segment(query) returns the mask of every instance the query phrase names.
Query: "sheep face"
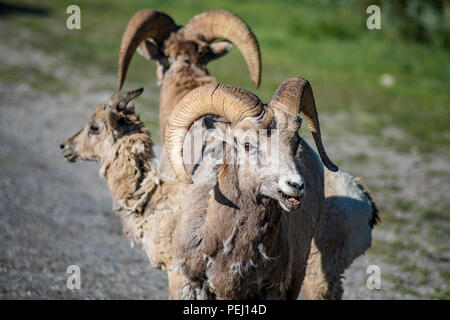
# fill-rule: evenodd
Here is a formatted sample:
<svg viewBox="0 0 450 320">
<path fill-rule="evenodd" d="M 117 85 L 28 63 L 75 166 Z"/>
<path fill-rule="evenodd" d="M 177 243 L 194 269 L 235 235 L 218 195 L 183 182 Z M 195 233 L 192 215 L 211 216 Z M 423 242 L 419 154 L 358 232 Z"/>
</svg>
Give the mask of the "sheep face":
<svg viewBox="0 0 450 320">
<path fill-rule="evenodd" d="M 138 133 L 142 133 L 150 139 L 148 131 L 135 113 L 133 103 L 130 101 L 142 93 L 142 88 L 122 94 L 116 94 L 111 97 L 107 104 L 100 104 L 86 125 L 80 131 L 60 145 L 62 155 L 70 162 L 74 162 L 78 159 L 103 163 L 109 160 L 116 150 L 115 146 L 119 146 L 120 139 L 127 135 Z"/>
<path fill-rule="evenodd" d="M 253 194 L 266 196 L 278 200 L 285 210 L 290 211 L 300 206 L 300 200 L 307 191 L 302 174 L 309 177 L 308 167 L 314 167 L 314 163 L 320 159 L 305 159 L 301 149 L 303 144 L 298 134 L 301 123 L 300 113 L 306 121 L 315 141 L 320 158 L 325 166 L 332 171 L 339 170 L 328 157 L 322 143 L 318 116 L 311 87 L 306 79 L 296 77 L 288 79 L 280 85 L 269 104 L 262 103 L 257 96 L 243 89 L 229 85 L 209 84 L 196 88 L 186 95 L 175 107 L 169 119 L 165 133 L 167 154 L 172 167 L 180 180 L 191 184 L 192 180 L 187 172 L 183 162 L 183 140 L 191 125 L 202 116 L 213 115 L 221 117 L 229 122 L 232 134 L 223 140 L 233 146 L 231 153 L 235 155 L 238 162 L 233 164 L 238 172 L 239 184 L 250 189 Z M 265 130 L 266 143 L 260 143 L 259 137 L 264 135 L 261 130 Z M 301 173 L 300 168 L 306 172 Z"/>
<path fill-rule="evenodd" d="M 156 76 L 157 74 L 158 83 L 162 83 L 166 74 L 171 72 L 176 73 L 183 69 L 190 69 L 189 74 L 197 74 L 195 72 L 208 73 L 206 67 L 207 63 L 213 60 L 221 57 L 230 51 L 233 46 L 227 42 L 221 42 L 210 44 L 199 39 L 200 36 L 192 37 L 187 38 L 182 31 L 177 33 L 173 33 L 171 37 L 166 42 L 163 50 L 159 47 L 151 40 L 147 40 L 140 45 L 137 50 L 139 54 L 150 60 L 155 60 L 157 63 Z"/>
<path fill-rule="evenodd" d="M 60 146 L 62 154 L 68 162 L 74 162 L 78 159 L 83 160 L 100 162 L 104 159 L 107 158 L 112 149 L 113 144 L 115 143 L 114 132 L 115 128 L 111 125 L 115 119 L 113 113 L 106 111 L 106 105 L 99 105 L 95 113 L 91 117 L 88 123 L 80 131 L 70 138 L 64 141 Z"/>
<path fill-rule="evenodd" d="M 300 138 L 298 132 L 302 121 L 299 117 L 292 119 L 280 112 L 274 111 L 269 126 L 264 125 L 259 128 L 254 126 L 239 125 L 231 129 L 226 123 L 217 122 L 212 136 L 225 142 L 225 156 L 221 156 L 222 143 L 215 143 L 216 149 L 214 153 L 217 160 L 227 166 L 232 166 L 236 170 L 240 189 L 248 191 L 256 196 L 254 198 L 267 197 L 276 200 L 285 211 L 292 211 L 301 205 L 301 200 L 306 191 L 303 177 L 296 159 L 296 155 L 299 151 Z"/>
<path fill-rule="evenodd" d="M 298 117 L 293 118 L 283 113 L 274 110 L 274 115 L 271 124 L 271 145 L 275 147 L 270 155 L 271 161 L 275 164 L 268 168 L 262 168 L 263 172 L 260 174 L 261 184 L 261 193 L 266 196 L 270 197 L 277 200 L 282 208 L 287 211 L 292 211 L 300 206 L 302 197 L 305 195 L 305 182 L 298 163 L 297 156 L 299 151 L 300 139 L 298 132 L 302 120 Z"/>
</svg>

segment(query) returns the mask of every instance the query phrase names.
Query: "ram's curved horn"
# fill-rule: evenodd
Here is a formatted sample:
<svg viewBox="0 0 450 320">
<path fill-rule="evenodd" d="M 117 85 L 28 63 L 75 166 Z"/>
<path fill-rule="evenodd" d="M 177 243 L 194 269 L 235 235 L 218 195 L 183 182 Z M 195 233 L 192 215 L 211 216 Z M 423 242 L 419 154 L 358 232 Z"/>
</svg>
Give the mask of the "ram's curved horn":
<svg viewBox="0 0 450 320">
<path fill-rule="evenodd" d="M 320 129 L 319 120 L 316 107 L 312 89 L 309 82 L 305 79 L 301 78 L 290 78 L 285 81 L 279 86 L 272 99 L 269 105 L 271 107 L 280 109 L 297 114 L 300 112 L 303 116 L 312 134 L 322 161 L 325 166 L 331 171 L 338 171 L 338 167 L 331 161 L 327 155 L 322 143 Z"/>
<path fill-rule="evenodd" d="M 248 66 L 253 85 L 258 89 L 261 79 L 261 59 L 259 47 L 257 40 L 250 28 L 243 20 L 227 10 L 213 10 L 198 15 L 193 18 L 186 24 L 185 29 L 195 31 L 203 36 L 207 42 L 211 42 L 217 39 L 224 39 L 236 45 L 243 55 Z"/>
<path fill-rule="evenodd" d="M 140 89 L 133 90 L 122 94 L 118 93 L 112 95 L 108 102 L 108 105 L 115 110 L 122 108 L 125 108 L 130 101 L 137 97 L 143 92 L 143 88 L 138 88 Z"/>
<path fill-rule="evenodd" d="M 172 167 L 178 177 L 183 181 L 187 183 L 192 183 L 191 179 L 185 169 L 183 162 L 183 146 L 184 138 L 190 127 L 195 121 L 206 115 L 217 115 L 222 117 L 234 124 L 248 117 L 260 117 L 265 110 L 263 103 L 253 94 L 243 89 L 226 85 L 211 84 L 196 88 L 189 93 L 177 104 L 172 112 L 166 127 L 165 136 L 167 154 Z"/>
<path fill-rule="evenodd" d="M 118 81 L 118 89 L 120 90 L 124 82 L 129 64 L 134 53 L 141 42 L 149 38 L 153 39 L 157 44 L 161 44 L 165 39 L 169 37 L 170 33 L 174 31 L 178 28 L 172 18 L 164 13 L 150 9 L 143 9 L 134 14 L 128 23 L 128 24 L 122 37 L 119 56 Z"/>
</svg>

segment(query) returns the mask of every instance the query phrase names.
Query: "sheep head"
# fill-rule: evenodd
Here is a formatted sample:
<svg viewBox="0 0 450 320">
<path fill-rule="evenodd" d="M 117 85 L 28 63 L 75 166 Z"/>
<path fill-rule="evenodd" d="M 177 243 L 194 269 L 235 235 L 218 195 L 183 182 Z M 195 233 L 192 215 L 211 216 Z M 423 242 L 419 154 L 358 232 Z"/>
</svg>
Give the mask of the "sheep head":
<svg viewBox="0 0 450 320">
<path fill-rule="evenodd" d="M 70 138 L 64 141 L 60 146 L 62 155 L 70 162 L 74 162 L 78 159 L 91 161 L 95 161 L 103 163 L 109 159 L 114 149 L 113 146 L 123 137 L 132 133 L 138 133 L 149 134 L 143 123 L 135 113 L 132 100 L 141 94 L 144 89 L 140 88 L 123 94 L 115 94 L 109 99 L 108 103 L 99 105 L 87 124 L 80 131 Z M 151 155 L 151 144 L 148 151 Z"/>
<path fill-rule="evenodd" d="M 131 58 L 136 50 L 144 57 L 157 61 L 157 75 L 159 82 L 163 81 L 165 74 L 173 67 L 183 66 L 208 72 L 205 65 L 210 61 L 220 57 L 230 51 L 232 47 L 230 43 L 235 44 L 244 56 L 248 66 L 252 81 L 255 87 L 259 86 L 261 75 L 261 61 L 258 43 L 252 31 L 242 19 L 225 10 L 216 10 L 205 12 L 194 17 L 183 27 L 177 26 L 171 17 L 164 13 L 149 9 L 144 9 L 139 11 L 131 18 L 123 35 L 120 48 L 119 60 L 118 83 L 119 91 L 123 84 Z M 212 43 L 219 39 L 226 40 L 223 42 Z"/>
<path fill-rule="evenodd" d="M 332 171 L 337 171 L 337 167 L 329 159 L 322 144 L 318 117 L 310 84 L 307 80 L 300 78 L 291 78 L 280 85 L 269 104 L 262 103 L 254 94 L 242 89 L 226 85 L 206 85 L 193 90 L 178 103 L 171 115 L 166 130 L 166 146 L 169 159 L 172 167 L 179 179 L 188 183 L 192 182 L 191 177 L 187 174 L 183 162 L 183 142 L 186 134 L 193 122 L 206 115 L 215 115 L 228 119 L 231 132 L 226 134 L 224 140 L 235 155 L 232 163 L 221 164 L 222 168 L 228 168 L 232 167 L 236 170 L 240 184 L 254 188 L 255 196 L 263 196 L 278 200 L 280 204 L 285 210 L 290 211 L 300 206 L 302 196 L 308 191 L 298 165 L 300 148 L 300 138 L 298 133 L 302 120 L 298 113 L 303 115 L 313 136 L 322 161 L 327 168 Z"/>
</svg>

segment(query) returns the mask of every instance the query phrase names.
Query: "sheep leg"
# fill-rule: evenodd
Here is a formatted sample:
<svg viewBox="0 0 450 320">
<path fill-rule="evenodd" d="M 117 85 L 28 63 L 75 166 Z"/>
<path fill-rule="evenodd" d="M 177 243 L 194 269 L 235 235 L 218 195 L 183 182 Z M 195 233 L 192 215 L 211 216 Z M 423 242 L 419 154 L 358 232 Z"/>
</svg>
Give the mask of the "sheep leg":
<svg viewBox="0 0 450 320">
<path fill-rule="evenodd" d="M 343 291 L 342 288 L 340 268 L 338 269 L 331 263 L 333 260 L 331 255 L 323 250 L 319 250 L 314 239 L 312 243 L 310 255 L 308 259 L 308 264 L 306 269 L 305 278 L 302 285 L 301 291 L 306 300 L 322 300 L 341 299 Z"/>
<path fill-rule="evenodd" d="M 302 283 L 304 282 L 306 268 L 304 268 L 298 273 L 293 275 L 292 278 L 291 282 L 289 286 L 286 291 L 286 299 L 289 300 L 293 300 L 297 299 L 300 291 L 302 287 Z"/>
</svg>

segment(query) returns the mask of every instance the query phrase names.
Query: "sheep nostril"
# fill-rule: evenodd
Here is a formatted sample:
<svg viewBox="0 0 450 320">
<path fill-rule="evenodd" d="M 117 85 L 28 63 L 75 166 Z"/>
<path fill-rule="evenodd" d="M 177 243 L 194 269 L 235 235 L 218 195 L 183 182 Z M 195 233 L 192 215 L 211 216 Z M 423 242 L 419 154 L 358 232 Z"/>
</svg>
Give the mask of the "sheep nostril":
<svg viewBox="0 0 450 320">
<path fill-rule="evenodd" d="M 292 181 L 288 181 L 288 184 L 298 190 L 301 190 L 301 186 L 296 182 Z"/>
<path fill-rule="evenodd" d="M 303 182 L 300 187 L 297 189 L 301 192 L 303 192 L 305 188 L 305 184 Z"/>
<path fill-rule="evenodd" d="M 65 149 L 65 144 L 60 144 L 60 149 L 63 150 Z"/>
<path fill-rule="evenodd" d="M 294 181 L 289 181 L 288 184 L 296 189 L 298 193 L 298 196 L 303 196 L 305 187 L 304 183 L 298 183 Z"/>
<path fill-rule="evenodd" d="M 305 187 L 304 183 L 302 183 L 300 187 L 298 189 L 298 196 L 301 197 L 304 195 Z"/>
</svg>

